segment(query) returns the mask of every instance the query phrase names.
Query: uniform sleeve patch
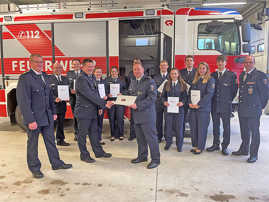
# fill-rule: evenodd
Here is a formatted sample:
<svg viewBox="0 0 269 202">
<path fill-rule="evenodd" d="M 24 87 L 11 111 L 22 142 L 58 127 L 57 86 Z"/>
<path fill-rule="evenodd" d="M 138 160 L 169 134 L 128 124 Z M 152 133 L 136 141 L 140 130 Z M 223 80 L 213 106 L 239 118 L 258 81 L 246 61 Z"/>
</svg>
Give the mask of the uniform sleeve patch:
<svg viewBox="0 0 269 202">
<path fill-rule="evenodd" d="M 268 79 L 264 79 L 263 81 L 266 86 L 268 82 Z"/>
</svg>

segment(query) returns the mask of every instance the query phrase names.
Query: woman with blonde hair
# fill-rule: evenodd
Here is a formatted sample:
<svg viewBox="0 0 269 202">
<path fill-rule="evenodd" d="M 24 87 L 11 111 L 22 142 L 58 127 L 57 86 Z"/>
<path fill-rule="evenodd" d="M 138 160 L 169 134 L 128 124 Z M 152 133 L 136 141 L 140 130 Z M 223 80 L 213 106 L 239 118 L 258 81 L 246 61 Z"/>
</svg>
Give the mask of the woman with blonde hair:
<svg viewBox="0 0 269 202">
<path fill-rule="evenodd" d="M 210 121 L 211 102 L 215 89 L 215 80 L 210 75 L 210 70 L 208 64 L 205 62 L 201 62 L 199 65 L 189 91 L 189 97 L 190 117 L 190 121 L 191 137 L 193 149 L 190 150 L 195 154 L 201 154 L 204 149 L 206 144 L 207 132 Z"/>
<path fill-rule="evenodd" d="M 183 139 L 184 139 L 183 135 L 184 113 L 184 105 L 187 100 L 186 84 L 182 78 L 180 73 L 179 70 L 174 68 L 170 72 L 168 80 L 165 84 L 162 94 L 162 102 L 165 107 L 165 136 L 166 144 L 164 149 L 168 151 L 171 145 L 172 145 L 172 141 L 173 135 L 174 133 L 176 136 L 176 141 L 177 151 L 180 152 L 182 151 Z M 179 108 L 175 111 L 172 111 L 168 110 L 169 105 L 169 99 L 173 98 L 177 102 L 176 105 Z"/>
</svg>

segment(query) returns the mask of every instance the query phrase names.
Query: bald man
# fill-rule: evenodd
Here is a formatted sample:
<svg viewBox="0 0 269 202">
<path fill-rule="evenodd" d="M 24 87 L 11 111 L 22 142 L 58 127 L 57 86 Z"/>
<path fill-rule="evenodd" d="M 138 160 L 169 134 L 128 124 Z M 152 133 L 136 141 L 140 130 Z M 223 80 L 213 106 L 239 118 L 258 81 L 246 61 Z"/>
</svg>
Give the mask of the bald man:
<svg viewBox="0 0 269 202">
<path fill-rule="evenodd" d="M 260 119 L 262 112 L 266 105 L 268 100 L 268 80 L 266 74 L 260 71 L 255 68 L 255 62 L 254 57 L 250 56 L 246 56 L 244 62 L 245 71 L 242 72 L 239 79 L 239 107 L 238 111 L 240 126 L 241 136 L 242 142 L 240 147 L 238 151 L 233 152 L 232 154 L 237 156 L 246 155 L 246 157 L 249 153 L 249 147 L 250 149 L 250 155 L 246 162 L 251 163 L 255 163 L 258 159 L 258 151 L 260 143 L 260 133 L 259 129 L 260 123 Z M 250 142 L 250 134 L 251 136 L 251 145 Z"/>
</svg>

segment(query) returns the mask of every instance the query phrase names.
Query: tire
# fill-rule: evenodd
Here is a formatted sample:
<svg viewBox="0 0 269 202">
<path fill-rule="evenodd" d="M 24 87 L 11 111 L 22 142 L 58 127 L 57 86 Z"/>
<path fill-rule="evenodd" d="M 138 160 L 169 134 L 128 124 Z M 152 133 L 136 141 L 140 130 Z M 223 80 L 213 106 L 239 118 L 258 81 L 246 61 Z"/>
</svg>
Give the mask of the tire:
<svg viewBox="0 0 269 202">
<path fill-rule="evenodd" d="M 15 111 L 15 115 L 16 121 L 19 127 L 20 127 L 24 130 L 26 130 L 27 129 L 25 125 L 24 124 L 23 118 L 20 108 L 17 106 Z"/>
</svg>

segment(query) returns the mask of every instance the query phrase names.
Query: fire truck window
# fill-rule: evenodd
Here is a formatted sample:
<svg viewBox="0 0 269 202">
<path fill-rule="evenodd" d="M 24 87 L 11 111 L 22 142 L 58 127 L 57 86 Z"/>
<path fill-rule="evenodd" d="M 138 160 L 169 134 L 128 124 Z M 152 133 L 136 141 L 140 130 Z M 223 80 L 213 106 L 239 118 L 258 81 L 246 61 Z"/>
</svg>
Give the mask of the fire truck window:
<svg viewBox="0 0 269 202">
<path fill-rule="evenodd" d="M 221 52 L 222 54 L 229 55 L 238 55 L 240 52 L 240 44 L 238 28 L 236 24 L 232 23 L 220 23 L 210 24 L 210 27 L 208 27 L 208 23 L 201 23 L 198 27 L 198 41 L 197 45 L 198 50 L 215 50 Z"/>
</svg>

